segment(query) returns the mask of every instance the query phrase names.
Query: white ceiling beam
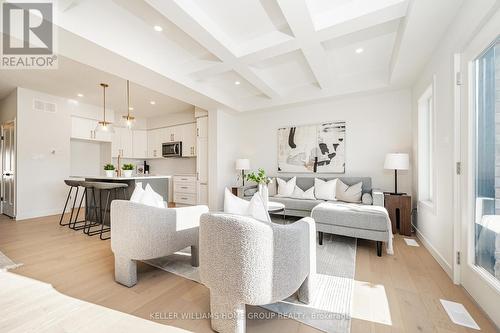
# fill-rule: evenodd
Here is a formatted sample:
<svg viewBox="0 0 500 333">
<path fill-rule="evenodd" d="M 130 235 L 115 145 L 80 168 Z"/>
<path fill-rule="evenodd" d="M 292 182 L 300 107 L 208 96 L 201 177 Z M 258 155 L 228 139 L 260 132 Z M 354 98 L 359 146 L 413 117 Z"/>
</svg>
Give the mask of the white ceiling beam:
<svg viewBox="0 0 500 333">
<path fill-rule="evenodd" d="M 80 4 L 80 3 L 85 0 L 58 0 L 56 3 L 58 12 L 63 12 L 63 13 L 71 9 Z"/>
<path fill-rule="evenodd" d="M 331 84 L 331 74 L 329 68 L 329 64 L 327 60 L 327 55 L 325 51 L 315 35 L 315 28 L 306 3 L 305 0 L 278 0 L 278 3 L 294 35 L 300 42 L 303 53 L 320 87 L 324 89 L 328 88 Z"/>
<path fill-rule="evenodd" d="M 238 62 L 235 52 L 231 51 L 233 44 L 227 35 L 222 31 L 216 25 L 193 1 L 187 0 L 172 0 L 168 1 L 160 0 L 146 0 L 150 5 L 176 25 L 209 51 L 225 63 L 232 64 L 230 68 L 270 98 L 277 98 L 281 95 L 277 91 L 263 80 L 245 64 Z"/>
</svg>

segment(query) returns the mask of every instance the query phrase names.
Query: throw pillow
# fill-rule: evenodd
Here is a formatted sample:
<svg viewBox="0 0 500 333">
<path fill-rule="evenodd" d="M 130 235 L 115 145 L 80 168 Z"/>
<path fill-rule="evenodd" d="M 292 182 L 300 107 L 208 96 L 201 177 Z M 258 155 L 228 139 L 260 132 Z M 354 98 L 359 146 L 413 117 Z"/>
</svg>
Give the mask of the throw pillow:
<svg viewBox="0 0 500 333">
<path fill-rule="evenodd" d="M 336 196 L 336 200 L 352 203 L 360 203 L 362 195 L 362 182 L 349 186 L 344 183 L 339 179 L 337 183 Z"/>
<path fill-rule="evenodd" d="M 277 196 L 287 197 L 291 196 L 295 188 L 296 182 L 296 177 L 294 177 L 287 181 L 279 178 L 275 178 L 277 179 L 278 187 L 278 191 Z"/>
<path fill-rule="evenodd" d="M 268 185 L 268 191 L 269 196 L 275 196 L 277 193 L 277 189 L 278 183 L 277 185 L 277 180 L 276 178 L 272 178 L 270 183 Z"/>
<path fill-rule="evenodd" d="M 321 200 L 330 200 L 328 201 L 336 200 L 336 193 L 337 183 L 338 179 L 334 179 L 327 181 L 325 181 L 321 179 L 315 178 L 314 183 L 315 198 Z"/>
<path fill-rule="evenodd" d="M 142 188 L 142 184 L 141 182 L 137 182 L 134 191 L 131 196 L 130 199 L 131 202 L 140 203 L 143 195 L 144 193 L 144 189 Z"/>
<path fill-rule="evenodd" d="M 296 185 L 293 194 L 292 192 L 291 198 L 297 199 L 310 200 L 314 200 L 316 199 L 314 195 L 314 186 L 309 189 L 305 191 L 304 191 L 297 186 Z"/>
<path fill-rule="evenodd" d="M 165 208 L 165 205 L 163 201 L 163 197 L 154 191 L 151 186 L 147 184 L 143 195 L 141 199 L 141 203 L 147 205 L 160 208 Z"/>
<path fill-rule="evenodd" d="M 373 198 L 371 194 L 369 193 L 364 193 L 362 196 L 362 203 L 366 205 L 372 205 L 373 203 Z"/>
<path fill-rule="evenodd" d="M 245 216 L 250 216 L 258 220 L 266 222 L 270 222 L 270 218 L 268 213 L 265 207 L 262 199 L 259 193 L 255 193 L 250 201 L 245 200 L 238 197 L 234 195 L 226 188 L 224 198 L 224 212 L 230 214 L 240 215 Z"/>
</svg>

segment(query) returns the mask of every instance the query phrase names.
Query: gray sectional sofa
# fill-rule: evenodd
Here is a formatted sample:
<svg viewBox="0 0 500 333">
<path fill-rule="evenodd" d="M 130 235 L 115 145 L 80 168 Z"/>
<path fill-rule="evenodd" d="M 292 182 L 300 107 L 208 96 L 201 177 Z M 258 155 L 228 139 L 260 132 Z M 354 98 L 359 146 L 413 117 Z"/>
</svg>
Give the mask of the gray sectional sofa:
<svg viewBox="0 0 500 333">
<path fill-rule="evenodd" d="M 384 207 L 384 193 L 372 189 L 371 177 L 315 177 L 325 180 L 329 180 L 337 178 L 348 185 L 353 185 L 362 181 L 362 193 L 369 193 L 372 197 L 373 201 L 372 205 L 368 205 L 360 203 L 347 203 L 338 201 L 310 200 L 297 199 L 286 197 L 280 197 L 271 195 L 271 193 L 277 193 L 277 182 L 275 181 L 270 184 L 270 195 L 269 200 L 281 203 L 285 205 L 285 212 L 286 216 L 305 217 L 310 216 L 315 219 L 316 224 L 316 228 L 319 233 L 319 241 L 321 246 L 323 238 L 323 233 L 328 233 L 372 240 L 377 242 L 377 254 L 380 256 L 382 252 L 382 241 L 387 243 L 387 252 L 392 254 L 392 232 L 389 217 Z M 296 185 L 304 191 L 314 186 L 314 176 L 312 177 L 297 177 Z M 256 191 L 256 187 L 247 187 L 244 192 L 245 198 L 249 199 Z M 292 177 L 278 177 L 287 181 Z"/>
</svg>

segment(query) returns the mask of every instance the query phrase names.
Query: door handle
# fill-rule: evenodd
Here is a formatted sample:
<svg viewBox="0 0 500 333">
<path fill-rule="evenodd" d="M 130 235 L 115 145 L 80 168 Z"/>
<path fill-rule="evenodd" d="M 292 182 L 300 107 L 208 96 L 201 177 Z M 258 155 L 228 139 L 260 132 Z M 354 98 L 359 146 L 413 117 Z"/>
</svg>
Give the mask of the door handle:
<svg viewBox="0 0 500 333">
<path fill-rule="evenodd" d="M 4 176 L 11 176 L 14 174 L 9 173 L 5 173 Z"/>
</svg>

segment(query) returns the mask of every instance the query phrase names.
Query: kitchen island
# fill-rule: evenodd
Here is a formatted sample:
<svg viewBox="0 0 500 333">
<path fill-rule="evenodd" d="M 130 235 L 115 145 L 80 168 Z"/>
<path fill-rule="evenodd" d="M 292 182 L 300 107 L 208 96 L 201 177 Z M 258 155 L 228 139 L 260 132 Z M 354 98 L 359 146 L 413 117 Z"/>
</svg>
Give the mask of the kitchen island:
<svg viewBox="0 0 500 333">
<path fill-rule="evenodd" d="M 130 177 L 119 176 L 109 177 L 99 175 L 95 176 L 72 176 L 72 178 L 78 178 L 90 182 L 99 182 L 122 183 L 129 185 L 125 190 L 125 198 L 123 189 L 112 190 L 110 194 L 110 201 L 115 199 L 124 200 L 129 200 L 135 188 L 136 184 L 141 183 L 144 189 L 148 183 L 153 189 L 153 190 L 162 196 L 164 201 L 169 202 L 168 193 L 169 181 L 172 176 L 168 175 L 134 175 Z M 101 216 L 105 219 L 105 224 L 109 224 L 110 219 L 108 210 L 105 217 L 103 216 L 106 202 L 106 195 L 101 196 L 99 191 L 95 191 L 89 190 L 87 194 L 87 202 L 85 211 L 86 219 L 89 221 L 96 221 L 95 214 L 89 211 L 88 207 L 93 206 L 95 192 L 95 203 Z"/>
</svg>

